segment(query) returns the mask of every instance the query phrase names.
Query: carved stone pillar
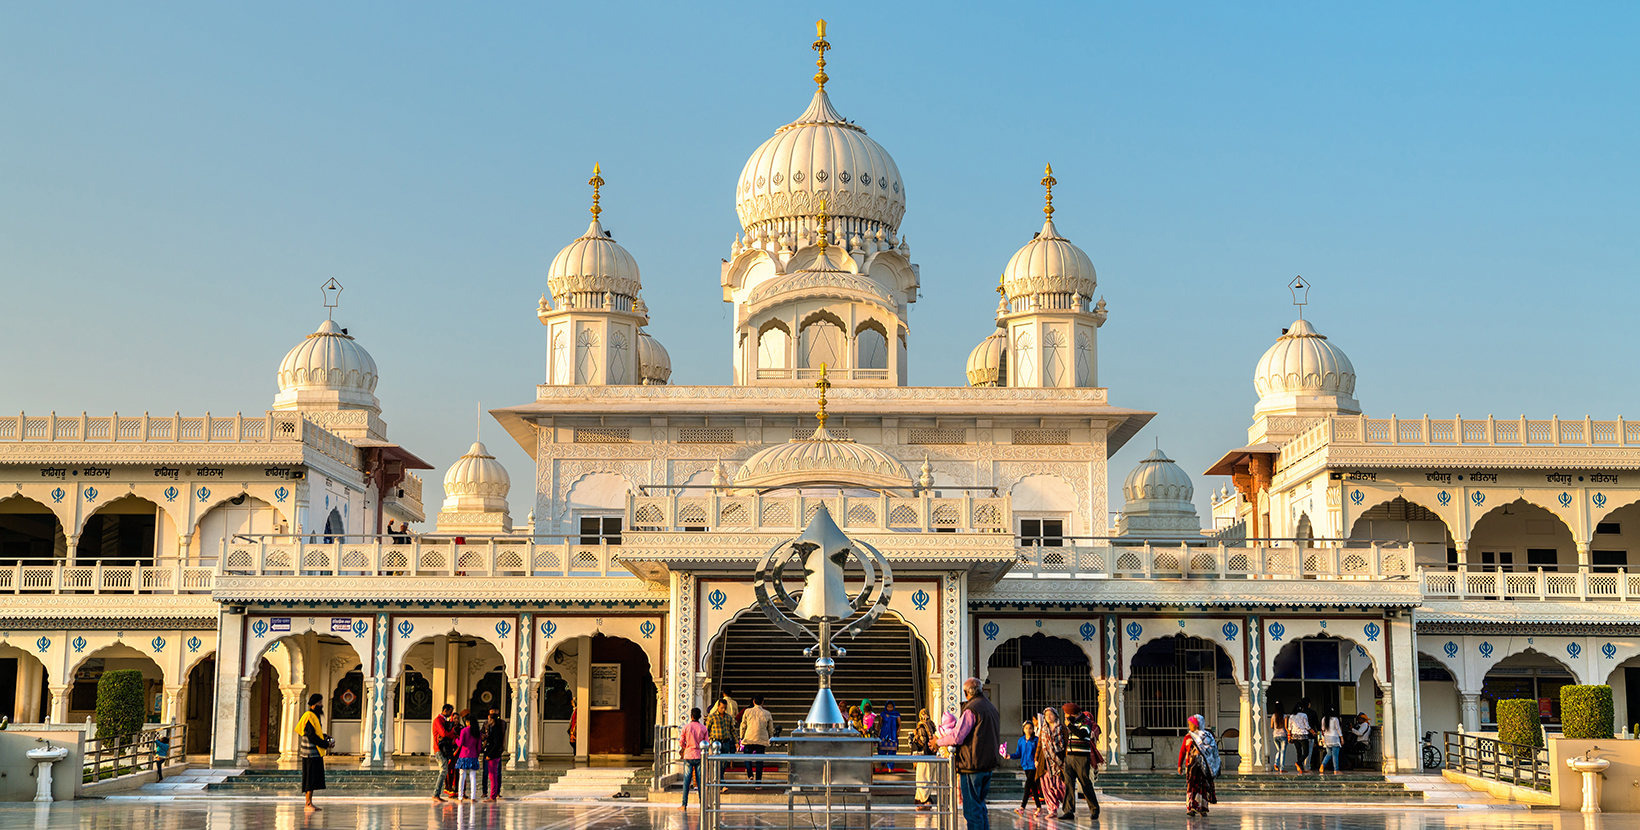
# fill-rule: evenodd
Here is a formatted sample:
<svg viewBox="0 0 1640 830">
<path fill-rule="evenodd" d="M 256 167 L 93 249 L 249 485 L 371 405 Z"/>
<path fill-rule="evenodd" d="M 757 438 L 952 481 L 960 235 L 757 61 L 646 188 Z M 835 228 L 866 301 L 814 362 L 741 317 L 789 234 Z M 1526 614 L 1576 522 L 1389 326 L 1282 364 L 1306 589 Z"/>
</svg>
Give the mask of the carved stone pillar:
<svg viewBox="0 0 1640 830">
<path fill-rule="evenodd" d="M 1110 693 L 1107 679 L 1096 674 L 1094 681 L 1096 693 L 1096 707 L 1095 720 L 1101 731 L 1098 748 L 1107 759 L 1111 757 L 1109 748 L 1110 738 L 1115 732 L 1108 719 Z"/>
<path fill-rule="evenodd" d="M 235 750 L 235 764 L 241 767 L 248 766 L 250 736 L 249 721 L 251 710 L 250 702 L 254 678 L 242 677 L 237 684 L 236 699 L 237 744 Z"/>
<path fill-rule="evenodd" d="M 67 724 L 69 696 L 72 685 L 50 685 L 51 701 L 51 723 L 58 724 Z"/>
<path fill-rule="evenodd" d="M 536 754 L 532 750 L 532 734 L 536 713 L 532 705 L 538 681 L 530 677 L 517 677 L 512 681 L 515 707 L 509 728 L 512 751 L 512 765 L 514 769 L 534 768 L 536 764 Z"/>
<path fill-rule="evenodd" d="M 1578 560 L 1578 565 L 1580 569 L 1586 569 L 1591 566 L 1590 543 L 1583 541 L 1579 541 L 1575 543 Z"/>
<path fill-rule="evenodd" d="M 300 684 L 284 684 L 279 687 L 280 697 L 281 725 L 279 743 L 279 759 L 281 766 L 288 764 L 293 765 L 298 762 L 299 743 L 295 730 L 303 710 L 302 702 L 306 687 Z"/>
<path fill-rule="evenodd" d="M 1237 683 L 1239 694 L 1239 722 L 1241 726 L 1237 749 L 1240 760 L 1237 772 L 1244 774 L 1251 773 L 1259 769 L 1259 761 L 1255 756 L 1254 739 L 1258 732 L 1258 725 L 1253 720 L 1253 700 L 1256 696 L 1257 683 L 1253 681 Z"/>
<path fill-rule="evenodd" d="M 1380 735 L 1382 762 L 1381 767 L 1383 774 L 1395 774 L 1398 770 L 1396 746 L 1396 735 L 1400 731 L 1394 701 L 1392 684 L 1388 682 L 1379 682 L 1379 687 L 1382 697 L 1383 723 L 1379 733 Z"/>
<path fill-rule="evenodd" d="M 387 696 L 391 687 L 384 677 L 366 677 L 363 682 L 364 703 L 360 726 L 360 769 L 385 769 L 389 767 L 391 754 L 390 729 L 387 720 Z"/>
<path fill-rule="evenodd" d="M 1119 769 L 1125 771 L 1129 769 L 1125 748 L 1126 723 L 1125 698 L 1126 680 L 1114 680 L 1112 686 L 1112 702 L 1116 724 L 1116 741 L 1118 748 Z"/>
<path fill-rule="evenodd" d="M 184 710 L 183 708 L 184 696 L 187 687 L 183 685 L 168 685 L 164 685 L 163 708 L 161 716 L 161 723 L 169 723 L 176 724 L 182 722 Z"/>
<path fill-rule="evenodd" d="M 1461 695 L 1461 724 L 1466 732 L 1480 732 L 1480 714 L 1479 709 L 1480 693 L 1463 691 Z"/>
</svg>

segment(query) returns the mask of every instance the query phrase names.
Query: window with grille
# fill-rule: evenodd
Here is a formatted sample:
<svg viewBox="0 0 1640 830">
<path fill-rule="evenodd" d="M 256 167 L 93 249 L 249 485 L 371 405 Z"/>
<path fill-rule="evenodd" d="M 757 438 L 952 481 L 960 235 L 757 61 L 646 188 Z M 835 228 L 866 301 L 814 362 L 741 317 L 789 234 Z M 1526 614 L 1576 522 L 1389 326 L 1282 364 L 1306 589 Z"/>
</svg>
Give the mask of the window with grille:
<svg viewBox="0 0 1640 830">
<path fill-rule="evenodd" d="M 1594 572 L 1615 572 L 1620 569 L 1626 569 L 1627 563 L 1627 552 L 1622 550 L 1593 550 L 1591 554 L 1591 563 Z"/>
<path fill-rule="evenodd" d="M 1012 434 L 1012 443 L 1018 445 L 1065 445 L 1069 443 L 1068 430 L 1060 429 L 1013 429 Z"/>
<path fill-rule="evenodd" d="M 735 442 L 733 428 L 684 427 L 679 430 L 679 443 L 731 444 Z"/>
<path fill-rule="evenodd" d="M 614 545 L 621 544 L 622 517 L 614 516 L 582 516 L 580 520 L 580 536 L 579 543 L 583 545 L 596 545 L 603 543 Z"/>
<path fill-rule="evenodd" d="M 631 429 L 627 427 L 576 427 L 573 433 L 573 443 L 631 443 Z"/>
<path fill-rule="evenodd" d="M 850 431 L 848 428 L 832 427 L 828 427 L 827 431 L 833 438 L 844 441 L 850 440 Z M 812 427 L 797 428 L 794 433 L 794 437 L 798 440 L 806 440 L 811 439 L 816 429 Z"/>
<path fill-rule="evenodd" d="M 966 443 L 966 430 L 958 428 L 913 428 L 908 430 L 906 443 L 917 445 L 958 444 Z"/>
<path fill-rule="evenodd" d="M 1064 521 L 1060 519 L 1019 519 L 1019 537 L 1021 546 L 1036 546 L 1053 547 L 1064 546 Z"/>
</svg>

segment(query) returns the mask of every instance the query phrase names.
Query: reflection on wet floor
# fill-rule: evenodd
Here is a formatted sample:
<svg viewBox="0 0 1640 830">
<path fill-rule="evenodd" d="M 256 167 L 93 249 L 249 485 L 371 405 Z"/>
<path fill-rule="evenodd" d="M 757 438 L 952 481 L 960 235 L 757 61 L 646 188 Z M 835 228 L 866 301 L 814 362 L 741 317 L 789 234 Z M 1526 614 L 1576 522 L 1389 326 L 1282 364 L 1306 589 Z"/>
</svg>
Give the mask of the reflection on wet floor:
<svg viewBox="0 0 1640 830">
<path fill-rule="evenodd" d="M 163 802 L 101 801 L 95 799 L 49 805 L 0 804 L 0 830 L 255 830 L 655 830 L 704 830 L 698 810 L 680 811 L 675 806 L 564 804 L 516 802 L 435 805 L 423 802 L 333 801 L 311 814 L 294 802 L 212 800 Z M 1306 804 L 1267 807 L 1219 807 L 1208 817 L 1187 818 L 1180 807 L 1106 807 L 1097 825 L 1100 830 L 1640 830 L 1640 814 L 1583 814 L 1552 811 L 1498 811 L 1479 809 L 1421 809 L 1317 808 Z M 1025 818 L 997 809 L 992 816 L 993 830 L 1069 830 L 1096 826 L 1085 814 L 1073 822 Z M 783 809 L 756 812 L 738 811 L 726 817 L 726 823 L 740 828 L 785 828 L 790 817 L 797 828 L 813 828 L 804 812 L 788 817 Z M 938 830 L 938 821 L 928 813 L 877 811 L 869 830 Z M 862 815 L 852 815 L 848 827 L 866 830 Z"/>
</svg>

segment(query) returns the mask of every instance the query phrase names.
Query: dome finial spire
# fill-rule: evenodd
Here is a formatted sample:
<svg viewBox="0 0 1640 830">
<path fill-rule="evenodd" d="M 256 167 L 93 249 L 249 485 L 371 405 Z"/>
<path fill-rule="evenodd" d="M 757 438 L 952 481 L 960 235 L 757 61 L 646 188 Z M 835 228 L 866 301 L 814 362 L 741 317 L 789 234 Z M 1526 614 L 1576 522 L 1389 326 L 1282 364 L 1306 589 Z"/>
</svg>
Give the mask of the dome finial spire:
<svg viewBox="0 0 1640 830">
<path fill-rule="evenodd" d="M 592 186 L 594 191 L 593 196 L 593 203 L 590 211 L 594 217 L 595 221 L 599 218 L 601 211 L 600 203 L 601 188 L 605 183 L 601 176 L 601 169 L 599 164 L 595 163 L 593 177 L 588 180 L 588 184 Z"/>
<path fill-rule="evenodd" d="M 1046 191 L 1044 213 L 1050 221 L 1054 212 L 1052 189 L 1057 182 L 1052 173 L 1051 163 L 1045 166 L 1045 177 L 1039 182 L 1044 186 Z"/>
<path fill-rule="evenodd" d="M 820 209 L 818 217 L 819 227 L 819 250 L 822 261 L 825 260 L 828 241 L 828 229 L 827 224 L 828 220 L 826 200 L 822 199 L 820 205 Z"/>
<path fill-rule="evenodd" d="M 324 305 L 328 310 L 327 319 L 333 319 L 334 309 L 339 305 L 339 295 L 344 287 L 333 277 L 320 287 L 324 298 Z"/>
<path fill-rule="evenodd" d="M 824 55 L 832 47 L 825 39 L 826 22 L 822 19 L 816 22 L 817 39 L 811 47 L 818 53 L 817 66 L 817 72 L 814 78 L 820 92 L 824 92 L 826 83 L 829 79 L 824 70 L 826 63 Z"/>
<path fill-rule="evenodd" d="M 1304 306 L 1307 305 L 1307 295 L 1311 285 L 1301 276 L 1297 276 L 1294 280 L 1289 283 L 1289 287 L 1293 295 L 1293 304 L 1298 307 L 1298 318 L 1302 321 L 1302 314 Z"/>
<path fill-rule="evenodd" d="M 828 416 L 826 409 L 827 402 L 826 393 L 831 384 L 827 376 L 827 363 L 822 363 L 820 367 L 820 378 L 815 382 L 815 386 L 820 392 L 816 416 L 819 426 L 816 432 L 816 439 L 825 433 L 825 426 Z"/>
</svg>

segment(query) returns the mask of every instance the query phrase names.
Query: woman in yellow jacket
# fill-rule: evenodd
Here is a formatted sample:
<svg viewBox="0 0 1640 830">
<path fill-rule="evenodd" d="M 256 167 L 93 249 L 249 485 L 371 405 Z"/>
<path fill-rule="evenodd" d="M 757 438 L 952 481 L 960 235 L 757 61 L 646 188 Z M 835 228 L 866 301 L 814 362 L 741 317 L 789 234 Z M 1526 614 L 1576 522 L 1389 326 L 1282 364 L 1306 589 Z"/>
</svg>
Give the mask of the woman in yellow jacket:
<svg viewBox="0 0 1640 830">
<path fill-rule="evenodd" d="M 298 740 L 298 751 L 301 775 L 301 789 L 305 797 L 305 806 L 309 811 L 321 809 L 313 804 L 313 791 L 325 788 L 323 752 L 334 746 L 334 741 L 324 734 L 321 719 L 323 712 L 323 695 L 315 693 L 308 699 L 308 708 L 295 727 Z"/>
</svg>

